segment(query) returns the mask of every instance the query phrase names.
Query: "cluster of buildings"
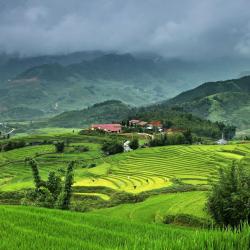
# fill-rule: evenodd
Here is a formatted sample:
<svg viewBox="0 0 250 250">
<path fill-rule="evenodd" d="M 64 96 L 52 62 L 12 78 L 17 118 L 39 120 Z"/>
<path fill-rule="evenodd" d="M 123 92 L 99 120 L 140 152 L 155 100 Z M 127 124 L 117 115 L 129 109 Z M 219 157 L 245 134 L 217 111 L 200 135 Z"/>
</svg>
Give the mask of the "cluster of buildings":
<svg viewBox="0 0 250 250">
<path fill-rule="evenodd" d="M 163 130 L 163 123 L 162 125 L 161 121 L 157 121 L 147 122 L 139 120 L 130 120 L 129 123 L 130 126 L 139 127 L 146 128 L 144 129 L 151 130 L 156 129 L 160 132 L 164 131 Z"/>
<path fill-rule="evenodd" d="M 131 127 L 139 127 L 144 128 L 148 130 L 152 130 L 154 129 L 160 132 L 164 131 L 163 130 L 163 124 L 159 121 L 146 122 L 144 121 L 133 119 L 128 122 L 128 126 Z M 94 124 L 91 126 L 91 130 L 99 130 L 110 133 L 121 133 L 122 131 L 122 125 L 117 123 L 118 124 L 113 123 L 115 124 Z"/>
<path fill-rule="evenodd" d="M 121 124 L 94 124 L 91 126 L 91 130 L 100 130 L 105 132 L 114 133 L 120 133 L 122 132 L 122 128 Z"/>
</svg>

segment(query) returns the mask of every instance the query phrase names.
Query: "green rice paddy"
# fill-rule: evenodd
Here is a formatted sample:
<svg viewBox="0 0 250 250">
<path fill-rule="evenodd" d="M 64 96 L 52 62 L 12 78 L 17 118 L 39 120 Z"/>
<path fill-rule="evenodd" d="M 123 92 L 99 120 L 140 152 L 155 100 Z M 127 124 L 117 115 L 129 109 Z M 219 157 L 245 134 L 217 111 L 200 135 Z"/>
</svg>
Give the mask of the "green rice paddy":
<svg viewBox="0 0 250 250">
<path fill-rule="evenodd" d="M 215 229 L 197 229 L 189 227 L 179 227 L 175 225 L 163 225 L 164 217 L 183 215 L 203 220 L 211 220 L 205 209 L 207 191 L 195 191 L 168 193 L 161 193 L 162 189 L 175 187 L 176 183 L 189 184 L 207 189 L 209 179 L 215 179 L 219 167 L 228 166 L 234 161 L 240 161 L 250 154 L 250 144 L 237 144 L 222 146 L 213 145 L 171 146 L 138 149 L 132 152 L 124 153 L 112 156 L 104 156 L 101 151 L 101 142 L 106 138 L 94 138 L 90 136 L 84 136 L 64 134 L 42 135 L 25 136 L 26 141 L 71 138 L 70 144 L 63 153 L 56 153 L 53 145 L 44 145 L 30 146 L 0 153 L 0 192 L 15 192 L 33 187 L 33 182 L 30 167 L 24 163 L 26 157 L 35 158 L 39 165 L 39 169 L 43 179 L 47 178 L 49 171 L 59 171 L 64 170 L 70 160 L 76 161 L 74 189 L 75 187 L 74 199 L 79 196 L 84 204 L 86 199 L 108 204 L 113 199 L 113 195 L 123 191 L 132 195 L 148 192 L 151 196 L 141 202 L 120 205 L 107 208 L 95 209 L 87 213 L 79 213 L 28 207 L 0 205 L 0 249 L 158 249 L 230 249 L 248 249 L 250 232 L 248 226 L 241 232 L 231 230 L 223 231 Z M 78 152 L 74 150 L 74 146 L 82 146 L 90 148 L 88 152 Z"/>
<path fill-rule="evenodd" d="M 166 215 L 175 215 L 182 214 L 194 216 L 198 218 L 203 218 L 207 219 L 208 217 L 204 207 L 207 195 L 206 192 L 194 191 L 196 192 L 188 192 L 168 194 L 162 194 L 151 197 L 142 202 L 134 204 L 123 204 L 115 207 L 102 209 L 92 212 L 94 213 L 120 218 L 127 220 L 134 221 L 149 223 L 161 223 Z"/>
<path fill-rule="evenodd" d="M 197 185 L 207 185 L 208 179 L 215 178 L 218 168 L 230 165 L 234 160 L 238 161 L 242 159 L 244 155 L 250 153 L 250 144 L 237 145 L 217 146 L 216 145 L 202 146 L 197 145 L 191 146 L 171 146 L 151 148 L 139 149 L 135 151 L 122 154 L 102 159 L 103 162 L 94 170 L 96 175 L 93 179 L 85 178 L 77 179 L 76 185 L 83 186 L 106 186 L 128 192 L 134 193 L 138 193 L 149 190 L 163 188 L 172 185 L 172 179 L 179 179 L 185 183 Z"/>
<path fill-rule="evenodd" d="M 212 145 L 206 146 L 201 145 L 185 146 L 170 146 L 140 149 L 130 152 L 108 157 L 103 156 L 100 149 L 100 144 L 83 142 L 74 142 L 69 146 L 82 145 L 89 147 L 89 152 L 73 152 L 69 147 L 65 153 L 60 154 L 56 153 L 53 145 L 49 145 L 31 146 L 0 153 L 0 191 L 4 191 L 19 190 L 25 188 L 33 187 L 31 172 L 29 167 L 24 162 L 26 157 L 34 157 L 39 165 L 42 177 L 47 177 L 49 171 L 64 168 L 69 161 L 73 160 L 77 161 L 75 173 L 75 186 L 105 186 L 116 190 L 134 193 L 139 193 L 145 191 L 172 186 L 173 182 L 176 178 L 184 183 L 196 185 L 206 185 L 208 180 L 216 177 L 218 167 L 230 165 L 233 160 L 241 160 L 246 154 L 250 153 L 250 144 L 240 144 L 221 146 Z M 91 163 L 95 163 L 94 167 L 88 168 Z"/>
<path fill-rule="evenodd" d="M 230 230 L 224 231 L 219 230 L 191 229 L 182 228 L 166 225 L 143 224 L 101 215 L 86 213 L 67 212 L 63 211 L 29 207 L 11 206 L 0 206 L 0 226 L 1 230 L 0 237 L 0 249 L 19 249 L 23 250 L 30 249 L 76 249 L 94 250 L 113 249 L 129 249 L 176 250 L 187 250 L 192 249 L 196 250 L 215 249 L 235 250 L 236 249 L 247 250 L 249 245 L 249 226 L 240 232 Z"/>
</svg>

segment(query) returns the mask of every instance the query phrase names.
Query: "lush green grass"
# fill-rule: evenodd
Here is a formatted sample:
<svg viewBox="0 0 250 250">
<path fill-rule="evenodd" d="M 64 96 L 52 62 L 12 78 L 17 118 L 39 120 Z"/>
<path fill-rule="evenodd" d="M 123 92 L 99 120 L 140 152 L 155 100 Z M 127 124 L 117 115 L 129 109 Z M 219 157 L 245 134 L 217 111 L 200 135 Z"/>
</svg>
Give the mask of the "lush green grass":
<svg viewBox="0 0 250 250">
<path fill-rule="evenodd" d="M 0 226 L 1 230 L 0 239 L 0 249 L 78 249 L 95 250 L 104 249 L 139 249 L 174 250 L 195 249 L 199 250 L 208 249 L 221 249 L 232 250 L 236 249 L 247 250 L 249 246 L 249 227 L 245 229 L 240 233 L 234 231 L 204 230 L 187 229 L 164 225 L 154 225 L 137 223 L 99 215 L 86 213 L 86 214 L 37 208 L 33 208 L 14 206 L 0 206 Z"/>
<path fill-rule="evenodd" d="M 95 213 L 101 214 L 109 216 L 121 218 L 127 220 L 142 222 L 152 223 L 157 222 L 162 223 L 165 216 L 170 215 L 184 214 L 194 216 L 198 218 L 207 218 L 209 217 L 204 209 L 206 197 L 206 192 L 189 192 L 169 194 L 164 194 L 153 196 L 142 202 L 134 204 L 124 204 L 114 207 L 110 208 L 100 209 L 94 212 Z"/>
<path fill-rule="evenodd" d="M 76 133 L 76 135 L 79 131 L 79 129 L 73 128 L 69 128 L 51 127 L 44 127 L 46 128 L 32 129 L 26 131 L 28 132 L 17 133 L 13 135 L 13 138 L 24 138 L 30 135 L 36 135 L 57 136 L 63 134 L 73 134 Z M 74 130 L 74 133 L 73 132 Z"/>
</svg>

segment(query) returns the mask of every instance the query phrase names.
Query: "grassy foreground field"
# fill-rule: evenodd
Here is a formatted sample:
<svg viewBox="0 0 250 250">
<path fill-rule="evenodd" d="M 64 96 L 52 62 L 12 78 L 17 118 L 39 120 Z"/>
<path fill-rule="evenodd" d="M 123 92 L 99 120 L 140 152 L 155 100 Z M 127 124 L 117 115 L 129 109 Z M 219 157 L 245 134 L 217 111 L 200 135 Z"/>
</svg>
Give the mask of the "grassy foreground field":
<svg viewBox="0 0 250 250">
<path fill-rule="evenodd" d="M 0 236 L 0 249 L 83 249 L 87 250 L 120 249 L 125 249 L 129 250 L 133 249 L 178 250 L 188 250 L 192 249 L 196 250 L 215 249 L 233 250 L 237 249 L 244 250 L 249 250 L 249 227 L 240 232 L 228 230 L 229 231 L 210 230 L 198 229 L 200 230 L 180 228 L 171 226 L 144 224 L 93 214 L 85 213 L 68 212 L 38 208 L 32 208 L 16 206 L 0 206 L 0 227 L 1 231 Z"/>
</svg>

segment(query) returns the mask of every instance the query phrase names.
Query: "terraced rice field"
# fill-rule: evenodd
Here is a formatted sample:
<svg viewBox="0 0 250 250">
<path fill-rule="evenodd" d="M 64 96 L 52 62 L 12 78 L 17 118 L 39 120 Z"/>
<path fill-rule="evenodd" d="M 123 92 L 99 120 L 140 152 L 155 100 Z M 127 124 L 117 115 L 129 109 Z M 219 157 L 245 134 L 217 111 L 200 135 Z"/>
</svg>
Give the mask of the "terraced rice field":
<svg viewBox="0 0 250 250">
<path fill-rule="evenodd" d="M 86 186 L 108 186 L 112 188 L 123 190 L 128 192 L 137 193 L 148 190 L 166 187 L 172 184 L 172 180 L 177 178 L 185 183 L 198 185 L 207 184 L 208 178 L 215 178 L 218 168 L 229 165 L 234 161 L 241 160 L 245 155 L 250 153 L 250 144 L 246 144 L 242 145 L 235 145 L 219 146 L 215 145 L 211 146 L 171 146 L 151 148 L 141 149 L 135 151 L 114 156 L 105 159 L 105 163 L 99 166 L 103 173 L 99 175 L 97 170 L 96 176 L 91 178 L 84 178 L 78 181 L 75 185 Z"/>
<path fill-rule="evenodd" d="M 24 164 L 25 157 L 35 157 L 39 165 L 41 174 L 43 178 L 47 178 L 48 172 L 52 170 L 58 170 L 66 167 L 68 161 L 73 160 L 77 161 L 75 173 L 75 186 L 105 186 L 114 189 L 134 193 L 171 186 L 174 179 L 180 179 L 183 183 L 206 185 L 208 177 L 213 179 L 219 167 L 229 165 L 234 160 L 241 160 L 245 155 L 250 153 L 250 144 L 244 144 L 221 146 L 205 146 L 201 145 L 185 146 L 170 146 L 140 149 L 130 152 L 108 157 L 103 157 L 101 153 L 99 144 L 91 143 L 78 143 L 77 145 L 84 145 L 89 147 L 91 151 L 79 153 L 69 151 L 62 154 L 56 154 L 53 145 L 44 145 L 27 147 L 0 153 L 0 191 L 4 191 L 19 190 L 25 188 L 32 187 L 33 183 L 30 168 Z M 98 166 L 91 168 L 86 168 L 86 164 L 94 163 Z"/>
<path fill-rule="evenodd" d="M 248 250 L 249 242 L 249 226 L 240 232 L 229 231 L 178 228 L 173 226 L 165 225 L 142 224 L 110 217 L 87 213 L 80 213 L 38 208 L 14 206 L 0 206 L 0 226 L 1 230 L 0 239 L 0 249 L 18 249 L 22 250 L 31 249 L 84 249 L 88 250 L 129 249 L 176 250 L 190 250 L 221 249 L 232 250 L 237 249 L 244 250 Z"/>
<path fill-rule="evenodd" d="M 114 207 L 110 208 L 100 209 L 91 213 L 115 217 L 120 218 L 127 220 L 149 223 L 163 223 L 163 218 L 167 215 L 171 215 L 184 214 L 194 216 L 198 218 L 208 218 L 204 206 L 207 196 L 206 192 L 195 191 L 193 192 L 188 192 L 169 194 L 164 194 L 153 196 L 142 202 L 134 204 L 124 204 Z"/>
<path fill-rule="evenodd" d="M 76 144 L 70 144 L 73 145 L 83 145 L 89 147 L 90 151 L 82 153 L 74 153 L 68 152 L 61 154 L 55 153 L 55 148 L 53 145 L 49 145 L 31 146 L 0 153 L 0 191 L 8 191 L 19 190 L 25 188 L 33 187 L 33 181 L 31 171 L 29 166 L 25 164 L 25 158 L 29 157 L 31 158 L 35 158 L 39 165 L 40 174 L 44 179 L 47 178 L 49 171 L 53 170 L 56 171 L 59 169 L 64 169 L 67 165 L 69 161 L 74 160 L 79 161 L 78 167 L 80 170 L 80 175 L 85 173 L 88 171 L 82 167 L 84 164 L 92 160 L 101 156 L 100 145 L 92 143 L 78 143 Z"/>
</svg>

